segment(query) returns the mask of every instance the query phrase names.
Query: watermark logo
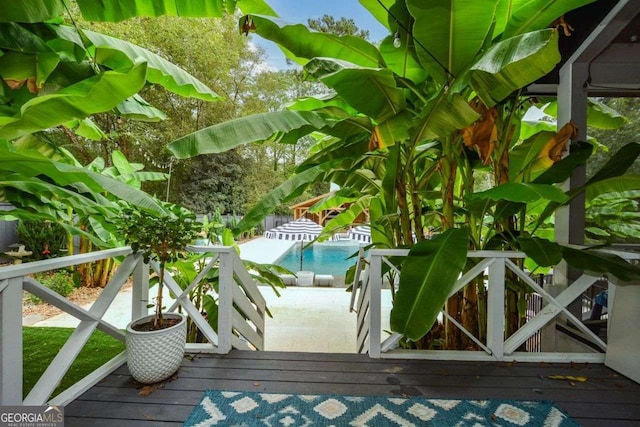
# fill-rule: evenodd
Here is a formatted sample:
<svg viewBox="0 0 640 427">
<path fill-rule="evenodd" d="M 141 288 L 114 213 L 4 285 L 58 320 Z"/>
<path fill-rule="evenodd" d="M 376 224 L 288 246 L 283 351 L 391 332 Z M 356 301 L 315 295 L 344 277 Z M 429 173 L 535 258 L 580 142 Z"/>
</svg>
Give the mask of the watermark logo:
<svg viewBox="0 0 640 427">
<path fill-rule="evenodd" d="M 48 406 L 0 406 L 0 427 L 64 427 L 64 408 L 60 406 Z"/>
</svg>

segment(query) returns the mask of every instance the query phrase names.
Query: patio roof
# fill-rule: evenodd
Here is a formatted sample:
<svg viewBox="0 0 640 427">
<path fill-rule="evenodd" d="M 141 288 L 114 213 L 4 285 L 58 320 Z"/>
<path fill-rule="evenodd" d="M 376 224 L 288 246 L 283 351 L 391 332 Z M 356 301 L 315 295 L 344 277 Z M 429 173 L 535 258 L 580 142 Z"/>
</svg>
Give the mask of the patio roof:
<svg viewBox="0 0 640 427">
<path fill-rule="evenodd" d="M 587 64 L 587 78 L 584 84 L 589 96 L 624 97 L 640 95 L 640 2 L 636 0 L 598 0 L 588 5 L 565 14 L 565 21 L 574 28 L 569 36 L 560 36 L 559 47 L 563 59 L 553 71 L 527 88 L 528 93 L 534 95 L 557 95 L 561 71 L 568 64 Z"/>
<path fill-rule="evenodd" d="M 326 222 L 342 212 L 350 206 L 350 203 L 345 203 L 338 207 L 329 208 L 313 213 L 308 211 L 312 206 L 333 193 L 329 192 L 306 200 L 291 206 L 293 213 L 294 219 L 307 218 L 319 224 L 324 226 Z M 368 211 L 358 216 L 355 221 L 357 223 L 368 222 L 369 220 Z"/>
</svg>

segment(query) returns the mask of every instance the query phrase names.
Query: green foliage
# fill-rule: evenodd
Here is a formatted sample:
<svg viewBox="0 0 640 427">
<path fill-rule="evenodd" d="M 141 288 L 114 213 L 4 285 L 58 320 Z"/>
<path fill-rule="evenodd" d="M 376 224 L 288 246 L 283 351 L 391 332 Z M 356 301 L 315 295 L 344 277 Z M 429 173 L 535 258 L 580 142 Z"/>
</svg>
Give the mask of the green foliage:
<svg viewBox="0 0 640 427">
<path fill-rule="evenodd" d="M 635 243 L 640 242 L 640 189 L 620 192 L 606 193 L 588 200 L 586 206 L 586 224 L 585 231 L 589 240 L 595 242 L 618 243 Z"/>
<path fill-rule="evenodd" d="M 219 273 L 217 268 L 212 268 L 189 293 L 189 298 L 198 310 L 199 312 L 207 314 L 207 320 L 214 331 L 218 331 L 217 299 L 212 295 L 217 295 L 219 287 Z M 188 254 L 184 259 L 173 262 L 168 266 L 174 279 L 178 284 L 182 290 L 186 290 L 189 285 L 195 280 L 207 264 L 210 254 Z M 197 326 L 190 317 L 187 320 L 187 342 L 199 342 L 200 334 Z"/>
<path fill-rule="evenodd" d="M 216 155 L 200 156 L 190 161 L 188 168 L 190 178 L 179 189 L 177 195 L 183 206 L 195 212 L 212 212 L 218 210 L 225 213 L 243 209 L 246 191 L 243 185 L 244 179 L 248 172 L 243 160 L 238 151 L 234 150 Z"/>
<path fill-rule="evenodd" d="M 67 234 L 65 230 L 60 224 L 51 221 L 24 220 L 20 221 L 16 230 L 20 243 L 25 245 L 25 249 L 33 252 L 29 259 L 38 260 L 50 258 L 58 256 L 66 242 Z"/>
<path fill-rule="evenodd" d="M 364 30 L 357 27 L 353 19 L 342 17 L 336 20 L 333 16 L 324 14 L 322 17 L 314 19 L 309 18 L 307 21 L 308 27 L 320 32 L 330 33 L 339 36 L 350 35 L 359 37 L 365 40 L 369 39 L 370 34 L 368 30 Z"/>
<path fill-rule="evenodd" d="M 226 0 L 214 0 L 203 3 L 199 2 L 190 2 L 171 0 L 138 0 L 134 3 L 122 0 L 101 1 L 97 0 L 76 0 L 86 18 L 93 20 L 118 21 L 138 16 L 158 17 L 164 15 L 173 15 L 189 17 L 220 17 L 225 14 L 234 12 L 237 2 Z M 245 13 L 251 13 L 273 15 L 273 11 L 264 0 L 245 0 L 239 3 Z"/>
<path fill-rule="evenodd" d="M 196 221 L 196 215 L 181 206 L 167 203 L 162 203 L 167 215 L 158 216 L 131 206 L 125 206 L 122 210 L 118 228 L 124 237 L 125 243 L 130 244 L 134 253 L 140 252 L 145 262 L 153 259 L 158 261 L 160 267 L 158 289 L 155 305 L 154 327 L 163 329 L 162 302 L 164 278 L 166 265 L 186 257 L 184 250 L 186 245 L 190 244 L 199 235 L 202 225 Z"/>
<path fill-rule="evenodd" d="M 167 203 L 161 203 L 167 214 L 159 216 L 132 206 L 125 206 L 122 211 L 118 229 L 122 234 L 126 243 L 131 245 L 133 251 L 141 253 L 146 263 L 151 259 L 157 260 L 162 265 L 184 258 L 184 248 L 196 238 L 201 228 L 201 224 L 197 222 L 194 214 L 181 206 Z"/>
<path fill-rule="evenodd" d="M 420 242 L 412 247 L 409 254 L 403 262 L 400 281 L 404 284 L 397 291 L 391 315 L 391 329 L 401 333 L 411 340 L 416 341 L 425 335 L 436 321 L 438 313 L 451 293 L 459 274 L 466 262 L 466 257 L 469 240 L 467 229 L 451 229 L 433 239 Z"/>
<path fill-rule="evenodd" d="M 34 279 L 53 291 L 64 297 L 66 297 L 72 293 L 75 288 L 73 274 L 66 270 L 59 270 L 43 273 L 38 273 L 34 275 Z M 39 304 L 43 301 L 34 295 L 29 294 L 28 299 L 31 303 Z"/>
<path fill-rule="evenodd" d="M 620 98 L 598 99 L 605 107 L 610 108 L 616 111 L 625 118 L 623 125 L 613 130 L 606 129 L 588 128 L 589 135 L 598 140 L 608 150 L 598 150 L 589 161 L 587 165 L 587 176 L 590 177 L 596 173 L 622 146 L 631 142 L 640 142 L 638 135 L 640 135 L 640 98 L 628 97 L 630 98 Z M 636 175 L 640 174 L 640 162 L 636 161 L 627 173 Z"/>
</svg>

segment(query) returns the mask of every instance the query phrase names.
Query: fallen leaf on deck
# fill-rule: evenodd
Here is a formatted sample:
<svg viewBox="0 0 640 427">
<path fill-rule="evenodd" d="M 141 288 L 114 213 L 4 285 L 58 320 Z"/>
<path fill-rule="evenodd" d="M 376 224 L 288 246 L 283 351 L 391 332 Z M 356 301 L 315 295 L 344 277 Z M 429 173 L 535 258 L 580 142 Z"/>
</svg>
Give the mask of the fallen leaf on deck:
<svg viewBox="0 0 640 427">
<path fill-rule="evenodd" d="M 586 382 L 587 378 L 583 376 L 579 376 L 557 375 L 549 375 L 548 377 L 549 379 L 560 380 L 565 380 L 581 382 Z"/>
<path fill-rule="evenodd" d="M 153 385 L 147 385 L 142 387 L 139 392 L 139 396 L 147 397 L 148 396 L 154 391 L 157 389 L 162 387 L 162 385 L 155 384 Z"/>
</svg>

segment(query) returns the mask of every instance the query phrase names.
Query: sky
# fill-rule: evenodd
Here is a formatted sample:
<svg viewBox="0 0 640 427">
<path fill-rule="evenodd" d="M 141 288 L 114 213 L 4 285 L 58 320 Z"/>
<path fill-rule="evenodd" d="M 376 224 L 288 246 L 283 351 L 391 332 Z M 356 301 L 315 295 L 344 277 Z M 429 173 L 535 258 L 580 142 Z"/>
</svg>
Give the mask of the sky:
<svg viewBox="0 0 640 427">
<path fill-rule="evenodd" d="M 301 23 L 307 26 L 307 20 L 321 17 L 326 14 L 338 19 L 342 17 L 353 19 L 357 27 L 370 31 L 370 41 L 375 42 L 379 41 L 387 35 L 388 31 L 356 0 L 267 0 L 268 4 L 276 11 L 282 20 L 294 23 Z M 284 55 L 274 43 L 265 40 L 254 34 L 252 38 L 253 42 L 267 50 L 269 66 L 278 69 L 283 69 L 287 68 Z"/>
</svg>

